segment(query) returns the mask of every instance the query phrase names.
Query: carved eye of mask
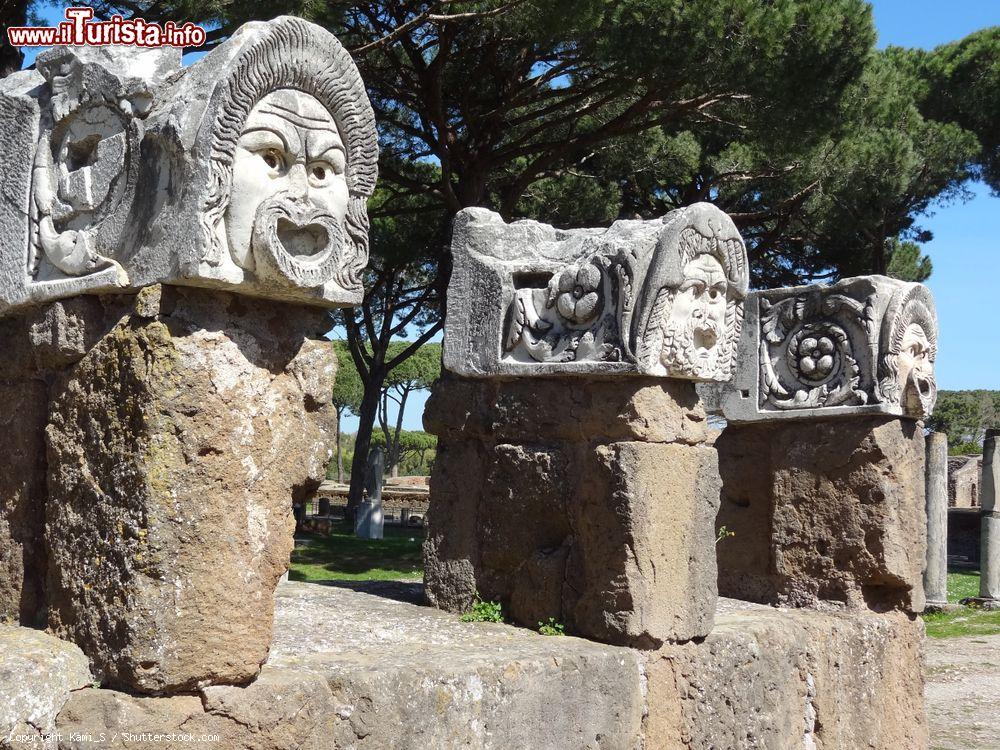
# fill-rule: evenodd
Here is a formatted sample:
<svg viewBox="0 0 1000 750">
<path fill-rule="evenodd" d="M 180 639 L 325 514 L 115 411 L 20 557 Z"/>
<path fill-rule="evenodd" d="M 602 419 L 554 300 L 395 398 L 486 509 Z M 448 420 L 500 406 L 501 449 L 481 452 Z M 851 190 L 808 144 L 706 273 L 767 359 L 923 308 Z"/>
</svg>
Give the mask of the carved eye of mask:
<svg viewBox="0 0 1000 750">
<path fill-rule="evenodd" d="M 261 157 L 270 169 L 276 171 L 276 172 L 282 170 L 285 166 L 285 160 L 280 150 L 276 148 L 269 148 L 260 153 Z"/>
<path fill-rule="evenodd" d="M 703 281 L 694 279 L 686 279 L 679 288 L 680 292 L 693 291 L 695 296 L 701 296 L 705 290 L 705 284 Z"/>
</svg>

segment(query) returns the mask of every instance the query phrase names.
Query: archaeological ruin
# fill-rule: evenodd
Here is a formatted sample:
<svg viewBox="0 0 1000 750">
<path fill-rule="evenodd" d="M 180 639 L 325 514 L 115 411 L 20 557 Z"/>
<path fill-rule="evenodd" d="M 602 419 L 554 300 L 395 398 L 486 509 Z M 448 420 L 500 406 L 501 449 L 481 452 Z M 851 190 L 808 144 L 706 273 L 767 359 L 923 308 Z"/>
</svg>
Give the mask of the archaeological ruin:
<svg viewBox="0 0 1000 750">
<path fill-rule="evenodd" d="M 283 17 L 247 25 L 195 64 L 182 68 L 178 51 L 56 47 L 39 55 L 37 67 L 0 79 L 0 124 L 8 139 L 0 180 L 0 387 L 4 404 L 0 449 L 8 458 L 0 494 L 0 748 L 84 748 L 114 733 L 117 747 L 150 747 L 142 733 L 161 735 L 163 747 L 182 748 L 205 736 L 218 748 L 438 748 L 927 750 L 919 612 L 942 597 L 947 491 L 942 443 L 922 430 L 936 400 L 937 313 L 927 287 L 875 275 L 832 284 L 751 291 L 746 246 L 729 215 L 700 202 L 653 220 L 621 220 L 606 228 L 564 230 L 475 208 L 460 212 L 454 226 L 443 362 L 424 421 L 439 442 L 429 493 L 424 586 L 341 587 L 282 582 L 293 544 L 293 505 L 318 490 L 332 452 L 334 354 L 326 338 L 328 310 L 360 303 L 379 153 L 373 112 L 357 67 L 337 38 L 305 20 Z M 996 434 L 987 439 L 984 556 L 1000 559 Z M 369 485 L 357 533 L 377 540 L 383 533 L 381 482 Z M 500 601 L 511 624 L 466 623 L 457 618 L 479 599 Z M 551 639 L 528 630 L 547 620 L 561 623 L 569 637 Z M 985 578 L 983 597 L 1000 597 L 1000 581 Z M 382 474 L 381 451 L 371 454 L 372 476 Z M 709 426 L 710 414 L 727 420 L 722 434 Z"/>
</svg>

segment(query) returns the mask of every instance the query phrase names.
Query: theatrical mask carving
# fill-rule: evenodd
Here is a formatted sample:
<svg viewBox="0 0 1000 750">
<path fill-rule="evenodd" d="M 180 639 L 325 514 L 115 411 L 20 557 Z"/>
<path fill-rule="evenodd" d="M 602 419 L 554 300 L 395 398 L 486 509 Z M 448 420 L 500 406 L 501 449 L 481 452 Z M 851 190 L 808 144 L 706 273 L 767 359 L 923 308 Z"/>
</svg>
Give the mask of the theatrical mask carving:
<svg viewBox="0 0 1000 750">
<path fill-rule="evenodd" d="M 930 415 L 936 396 L 933 365 L 936 354 L 937 324 L 933 301 L 925 286 L 879 276 L 849 278 L 834 284 L 753 292 L 748 303 L 749 328 L 740 341 L 740 368 L 733 383 L 724 387 L 720 401 L 723 414 L 730 422 L 867 414 L 887 414 L 921 419 Z"/>
<path fill-rule="evenodd" d="M 340 43 L 328 32 L 300 19 L 284 17 L 271 22 L 247 24 L 217 50 L 192 67 L 177 89 L 175 106 L 156 112 L 152 140 L 160 146 L 161 162 L 170 171 L 159 182 L 170 182 L 177 173 L 188 183 L 160 214 L 160 227 L 182 227 L 176 240 L 179 276 L 193 284 L 225 288 L 259 296 L 334 306 L 359 303 L 362 293 L 361 275 L 369 257 L 367 201 L 374 191 L 377 174 L 378 147 L 373 112 L 355 63 Z M 171 145 L 178 137 L 187 144 L 186 163 L 177 164 Z M 206 98 L 207 109 L 201 112 L 182 105 L 191 99 Z M 156 259 L 143 266 L 154 268 Z"/>
<path fill-rule="evenodd" d="M 723 212 L 687 209 L 688 214 L 674 232 L 666 231 L 646 280 L 645 295 L 637 318 L 643 326 L 636 345 L 637 359 L 641 371 L 648 374 L 718 381 L 728 381 L 733 370 L 736 347 L 743 321 L 743 302 L 748 289 L 749 278 L 745 247 L 734 225 Z"/>
<path fill-rule="evenodd" d="M 289 88 L 268 94 L 251 111 L 240 136 L 234 157 L 232 197 L 221 224 L 233 259 L 240 267 L 276 281 L 317 287 L 335 275 L 348 239 L 343 227 L 348 208 L 349 194 L 346 177 L 346 150 L 333 117 L 315 97 Z"/>
<path fill-rule="evenodd" d="M 562 231 L 533 222 L 504 223 L 497 215 L 479 210 L 467 211 L 457 219 L 453 252 L 457 264 L 448 299 L 451 336 L 446 330 L 445 361 L 452 370 L 469 375 L 627 372 L 702 380 L 726 379 L 731 372 L 748 280 L 745 246 L 728 216 L 709 204 L 696 204 L 654 221 L 617 221 L 611 228 Z M 501 329 L 499 355 L 475 351 L 471 331 Z M 480 292 L 458 287 L 488 281 L 495 291 Z M 511 300 L 501 311 L 492 306 L 496 296 Z"/>
<path fill-rule="evenodd" d="M 881 381 L 880 396 L 887 402 L 899 406 L 904 414 L 917 418 L 929 417 L 936 402 L 937 390 L 934 368 L 937 350 L 937 319 L 933 300 L 928 290 L 920 284 L 898 289 L 889 305 L 882 332 L 880 368 Z"/>
<path fill-rule="evenodd" d="M 37 71 L 23 71 L 0 81 L 0 127 L 6 129 L 13 153 L 2 157 L 0 223 L 7 230 L 0 238 L 0 313 L 77 294 L 132 290 L 159 283 L 200 286 L 290 302 L 335 307 L 360 303 L 363 295 L 362 274 L 368 260 L 368 201 L 377 180 L 378 147 L 373 112 L 357 67 L 343 46 L 324 29 L 297 18 L 284 18 L 246 24 L 195 64 L 180 68 L 180 50 L 147 50 L 123 47 L 55 48 L 39 55 Z"/>
</svg>

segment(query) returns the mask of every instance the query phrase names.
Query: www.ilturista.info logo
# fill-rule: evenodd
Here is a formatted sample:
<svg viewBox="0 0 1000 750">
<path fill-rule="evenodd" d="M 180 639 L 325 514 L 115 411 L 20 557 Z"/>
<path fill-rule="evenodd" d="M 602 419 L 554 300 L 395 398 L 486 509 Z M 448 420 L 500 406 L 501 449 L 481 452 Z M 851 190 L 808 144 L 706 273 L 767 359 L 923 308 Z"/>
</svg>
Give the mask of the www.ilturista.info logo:
<svg viewBox="0 0 1000 750">
<path fill-rule="evenodd" d="M 7 32 L 9 44 L 14 47 L 44 47 L 57 45 L 78 46 L 132 45 L 142 47 L 200 47 L 206 42 L 206 33 L 204 29 L 190 22 L 179 25 L 171 21 L 161 24 L 148 22 L 140 18 L 125 19 L 116 15 L 105 21 L 92 21 L 94 10 L 89 7 L 72 7 L 65 10 L 65 20 L 54 27 L 8 27 Z"/>
</svg>

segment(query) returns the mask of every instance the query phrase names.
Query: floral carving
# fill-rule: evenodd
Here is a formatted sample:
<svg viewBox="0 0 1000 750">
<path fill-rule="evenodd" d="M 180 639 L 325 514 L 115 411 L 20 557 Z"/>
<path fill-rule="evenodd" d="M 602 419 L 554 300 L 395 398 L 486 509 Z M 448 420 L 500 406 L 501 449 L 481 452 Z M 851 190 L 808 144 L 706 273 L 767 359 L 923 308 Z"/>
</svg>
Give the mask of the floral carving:
<svg viewBox="0 0 1000 750">
<path fill-rule="evenodd" d="M 601 273 L 598 267 L 590 262 L 581 266 L 568 268 L 554 277 L 549 287 L 549 307 L 554 303 L 560 315 L 568 321 L 577 325 L 589 323 L 596 316 L 600 299 Z"/>
<path fill-rule="evenodd" d="M 525 353 L 532 361 L 555 363 L 583 361 L 618 361 L 622 359 L 622 350 L 613 342 L 620 338 L 617 311 L 630 300 L 630 271 L 624 258 L 609 258 L 597 255 L 583 262 L 575 263 L 553 274 L 546 288 L 526 287 L 517 290 L 511 308 L 504 349 L 509 354 Z M 607 299 L 615 300 L 609 311 L 602 301 Z"/>
<path fill-rule="evenodd" d="M 811 335 L 804 338 L 799 338 L 789 347 L 789 351 L 795 359 L 795 368 L 800 375 L 809 380 L 821 381 L 825 379 L 833 372 L 835 365 L 835 345 L 829 335 L 820 334 L 815 336 Z"/>
<path fill-rule="evenodd" d="M 873 385 L 870 378 L 863 382 L 861 360 L 871 358 L 868 346 L 873 334 L 873 295 L 863 301 L 841 294 L 824 294 L 820 290 L 771 302 L 764 296 L 760 297 L 761 334 L 759 358 L 761 374 L 761 408 L 777 410 L 866 405 L 872 397 Z"/>
</svg>

